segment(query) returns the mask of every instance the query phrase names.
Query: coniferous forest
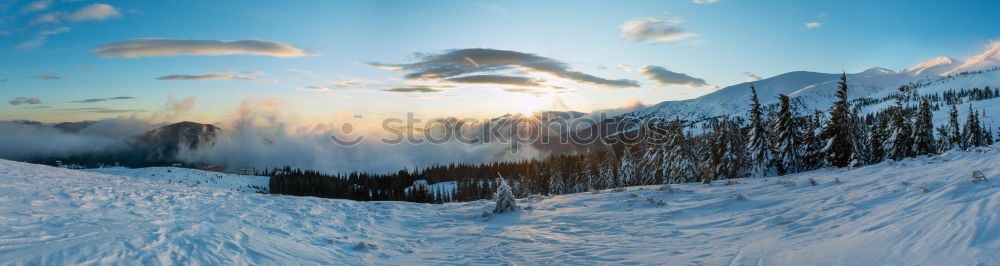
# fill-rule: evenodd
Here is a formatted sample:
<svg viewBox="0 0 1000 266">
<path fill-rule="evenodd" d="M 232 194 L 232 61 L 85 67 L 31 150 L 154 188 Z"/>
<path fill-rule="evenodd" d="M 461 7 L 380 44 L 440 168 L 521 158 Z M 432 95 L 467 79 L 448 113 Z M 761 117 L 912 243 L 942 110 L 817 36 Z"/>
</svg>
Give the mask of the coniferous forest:
<svg viewBox="0 0 1000 266">
<path fill-rule="evenodd" d="M 499 183 L 498 174 L 506 179 L 516 197 L 591 192 L 630 186 L 696 182 L 710 184 L 716 181 L 736 178 L 779 176 L 828 167 L 859 167 L 885 161 L 990 145 L 995 141 L 991 126 L 980 123 L 981 113 L 969 105 L 966 117 L 958 117 L 964 101 L 976 101 L 1000 97 L 1000 89 L 982 88 L 951 90 L 941 94 L 919 95 L 917 89 L 928 84 L 910 84 L 902 86 L 890 96 L 875 99 L 871 98 L 849 99 L 850 87 L 845 74 L 840 77 L 835 101 L 829 110 L 814 110 L 804 113 L 796 112 L 791 99 L 785 95 L 779 95 L 777 104 L 763 107 L 757 96 L 757 88 L 751 84 L 752 97 L 747 118 L 723 116 L 700 121 L 668 120 L 652 120 L 625 139 L 608 138 L 603 142 L 588 147 L 587 152 L 550 156 L 544 159 L 513 162 L 438 165 L 416 170 L 403 170 L 390 174 L 361 173 L 329 174 L 287 167 L 269 170 L 262 174 L 270 177 L 270 193 L 370 201 L 385 200 L 436 203 L 490 199 Z M 420 178 L 431 183 L 454 182 L 453 186 L 437 186 L 416 190 L 409 188 Z M 934 125 L 933 110 L 949 109 L 947 123 Z M 891 101 L 892 106 L 861 115 L 862 108 Z"/>
</svg>

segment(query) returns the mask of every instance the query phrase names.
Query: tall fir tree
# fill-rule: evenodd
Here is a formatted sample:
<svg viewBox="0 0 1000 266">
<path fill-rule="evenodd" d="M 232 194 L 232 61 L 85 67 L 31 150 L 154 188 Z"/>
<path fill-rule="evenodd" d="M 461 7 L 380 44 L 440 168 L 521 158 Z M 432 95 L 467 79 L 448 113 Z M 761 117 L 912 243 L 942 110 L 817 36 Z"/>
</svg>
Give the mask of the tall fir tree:
<svg viewBox="0 0 1000 266">
<path fill-rule="evenodd" d="M 851 160 L 855 157 L 854 153 L 854 140 L 851 135 L 851 130 L 850 105 L 848 97 L 848 87 L 846 73 L 842 73 L 836 94 L 838 99 L 831 108 L 829 114 L 829 120 L 823 130 L 821 136 L 824 140 L 824 145 L 821 152 L 826 155 L 825 162 L 826 165 L 836 167 L 845 167 L 851 165 Z"/>
<path fill-rule="evenodd" d="M 616 187 L 617 179 L 617 173 L 619 166 L 620 160 L 616 157 L 613 146 L 609 145 L 601 149 L 600 163 L 600 169 L 599 180 L 597 184 L 598 189 L 607 189 Z"/>
<path fill-rule="evenodd" d="M 715 165 L 715 173 L 718 179 L 725 179 L 743 177 L 744 173 L 745 149 L 746 145 L 744 140 L 745 136 L 742 132 L 739 123 L 725 115 L 718 124 L 716 139 L 715 153 L 719 155 L 719 160 Z"/>
<path fill-rule="evenodd" d="M 900 160 L 907 157 L 911 157 L 911 151 L 913 143 L 912 138 L 912 131 L 910 121 L 905 114 L 905 110 L 902 104 L 902 100 L 898 97 L 895 105 L 888 110 L 891 122 L 889 130 L 889 134 L 884 144 L 884 149 L 886 156 L 884 159 Z"/>
<path fill-rule="evenodd" d="M 633 153 L 628 145 L 625 145 L 622 156 L 620 154 L 620 163 L 619 163 L 617 176 L 619 178 L 617 186 L 622 187 L 631 186 L 635 184 L 636 180 L 636 174 L 638 167 L 636 162 L 633 157 L 634 157 Z"/>
<path fill-rule="evenodd" d="M 823 123 L 824 113 L 818 109 L 813 111 L 813 115 L 809 116 L 807 122 L 804 132 L 803 147 L 804 145 L 802 171 L 813 170 L 823 166 L 825 160 L 825 156 L 823 156 L 824 140 L 822 137 Z"/>
<path fill-rule="evenodd" d="M 854 152 L 851 157 L 851 162 L 850 166 L 855 167 L 859 167 L 867 164 L 870 160 L 871 148 L 866 145 L 866 141 L 870 136 L 869 129 L 863 122 L 859 114 L 860 110 L 860 106 L 855 106 L 850 113 L 850 137 L 853 141 L 854 147 Z"/>
<path fill-rule="evenodd" d="M 890 131 L 889 123 L 891 120 L 887 115 L 879 115 L 873 116 L 875 120 L 871 128 L 870 136 L 867 143 L 870 148 L 869 159 L 868 164 L 874 164 L 880 162 L 886 157 L 887 152 L 885 149 L 885 145 L 886 141 L 889 137 Z"/>
<path fill-rule="evenodd" d="M 772 154 L 767 131 L 766 124 L 763 120 L 763 111 L 760 104 L 755 86 L 752 82 L 750 86 L 752 94 L 751 97 L 750 121 L 749 136 L 747 146 L 748 157 L 750 161 L 750 177 L 765 177 L 773 174 L 772 167 Z"/>
<path fill-rule="evenodd" d="M 784 175 L 794 173 L 800 171 L 801 159 L 800 155 L 801 149 L 801 141 L 798 132 L 798 128 L 795 123 L 794 116 L 792 113 L 790 101 L 788 96 L 783 94 L 779 94 L 778 98 L 780 105 L 776 118 L 774 147 L 777 175 Z"/>
<path fill-rule="evenodd" d="M 549 186 L 548 195 L 558 195 L 565 194 L 567 190 L 566 185 L 564 182 L 564 173 L 562 168 L 562 164 L 558 157 L 551 160 L 552 162 L 549 166 L 551 171 L 549 177 L 548 188 Z"/>
<path fill-rule="evenodd" d="M 969 105 L 969 110 L 966 123 L 962 134 L 963 140 L 963 148 L 970 149 L 974 147 L 978 147 L 983 145 L 982 141 L 983 137 L 982 128 L 979 121 L 978 116 L 978 111 L 973 110 L 971 103 Z"/>
<path fill-rule="evenodd" d="M 668 133 L 671 138 L 669 141 L 670 155 L 668 158 L 670 172 L 667 176 L 669 183 L 678 183 L 691 182 L 697 179 L 699 171 L 691 141 L 691 137 L 685 134 L 684 126 L 679 119 L 670 123 Z"/>
<path fill-rule="evenodd" d="M 913 144 L 912 153 L 915 155 L 923 155 L 932 154 L 937 151 L 936 142 L 934 139 L 934 133 L 933 116 L 929 101 L 925 97 L 920 105 L 913 128 Z"/>
<path fill-rule="evenodd" d="M 948 143 L 951 148 L 959 148 L 964 149 L 964 141 L 963 143 L 961 128 L 959 122 L 959 112 L 957 108 L 957 103 L 952 102 L 951 107 L 949 114 L 949 120 L 947 128 L 948 132 Z"/>
</svg>

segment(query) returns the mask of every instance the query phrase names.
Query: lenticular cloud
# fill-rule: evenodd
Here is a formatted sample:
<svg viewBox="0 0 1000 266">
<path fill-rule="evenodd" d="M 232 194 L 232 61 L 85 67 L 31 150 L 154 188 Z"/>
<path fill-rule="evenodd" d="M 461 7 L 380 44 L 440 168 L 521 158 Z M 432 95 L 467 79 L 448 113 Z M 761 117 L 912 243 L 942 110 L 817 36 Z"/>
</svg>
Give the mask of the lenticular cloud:
<svg viewBox="0 0 1000 266">
<path fill-rule="evenodd" d="M 190 55 L 214 56 L 243 54 L 279 57 L 299 57 L 316 55 L 305 49 L 284 43 L 256 40 L 221 41 L 213 40 L 188 40 L 166 39 L 133 39 L 97 46 L 91 50 L 96 54 L 103 57 L 124 57 L 128 58 L 145 57 L 156 57 Z"/>
</svg>

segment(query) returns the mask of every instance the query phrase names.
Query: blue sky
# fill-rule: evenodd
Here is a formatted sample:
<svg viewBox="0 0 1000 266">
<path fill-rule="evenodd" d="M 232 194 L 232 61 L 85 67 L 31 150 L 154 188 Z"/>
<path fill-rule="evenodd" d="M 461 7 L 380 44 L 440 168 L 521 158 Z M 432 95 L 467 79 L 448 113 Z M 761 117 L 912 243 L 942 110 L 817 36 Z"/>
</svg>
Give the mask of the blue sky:
<svg viewBox="0 0 1000 266">
<path fill-rule="evenodd" d="M 277 104 L 291 117 L 305 121 L 325 121 L 348 114 L 361 114 L 369 117 L 396 116 L 409 111 L 425 117 L 447 115 L 483 118 L 542 109 L 588 111 L 622 106 L 639 101 L 646 104 L 694 97 L 747 80 L 748 72 L 765 78 L 790 71 L 857 72 L 875 66 L 898 70 L 940 55 L 962 59 L 980 52 L 989 41 L 1000 39 L 999 1 L 765 1 L 723 0 L 701 4 L 688 0 L 631 1 L 234 1 L 51 1 L 7 0 L 0 8 L 0 120 L 28 119 L 52 122 L 127 116 L 164 120 L 223 121 L 248 101 L 269 101 Z M 99 55 L 94 48 L 149 38 L 179 40 L 176 45 L 216 55 L 195 55 L 182 51 L 139 56 Z M 535 61 L 493 64 L 475 62 L 463 67 L 463 75 L 407 78 L 407 74 L 432 72 L 447 62 L 432 60 L 476 48 L 485 48 L 483 59 L 532 56 Z M 539 86 L 455 83 L 455 79 L 472 75 L 499 75 L 544 83 Z M 224 42 L 245 40 L 262 45 L 287 45 L 286 50 L 249 50 L 248 45 Z M 229 54 L 221 55 L 204 44 L 220 41 Z M 608 86 L 615 80 L 634 81 L 638 86 Z M 18 99 L 37 99 L 37 104 L 7 104 Z"/>
</svg>

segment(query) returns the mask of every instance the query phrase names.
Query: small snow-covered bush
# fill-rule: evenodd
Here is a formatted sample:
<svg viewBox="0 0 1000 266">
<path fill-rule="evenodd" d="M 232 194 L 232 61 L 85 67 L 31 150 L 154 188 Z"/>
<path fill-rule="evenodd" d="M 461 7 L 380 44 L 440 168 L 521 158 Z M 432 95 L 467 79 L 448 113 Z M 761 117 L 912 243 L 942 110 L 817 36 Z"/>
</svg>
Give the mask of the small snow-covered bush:
<svg viewBox="0 0 1000 266">
<path fill-rule="evenodd" d="M 369 243 L 362 241 L 352 248 L 355 250 L 362 250 L 373 249 L 377 249 L 378 247 L 377 245 L 373 243 Z"/>
<path fill-rule="evenodd" d="M 971 179 L 973 183 L 977 183 L 981 182 L 988 181 L 985 175 L 979 170 L 974 170 L 972 173 Z"/>
<path fill-rule="evenodd" d="M 917 187 L 921 192 L 925 193 L 929 193 L 931 190 L 928 188 L 923 186 L 919 186 Z"/>
<path fill-rule="evenodd" d="M 627 188 L 625 187 L 618 187 L 611 190 L 614 192 L 623 192 L 627 191 Z"/>
<path fill-rule="evenodd" d="M 631 192 L 629 196 L 635 198 L 641 197 L 640 196 L 640 195 L 636 193 L 633 192 L 632 194 Z"/>
<path fill-rule="evenodd" d="M 663 191 L 668 191 L 668 192 L 673 190 L 673 188 L 672 186 L 668 184 L 664 184 L 658 188 L 658 190 Z"/>
<path fill-rule="evenodd" d="M 647 200 L 651 204 L 655 206 L 665 206 L 666 204 L 666 202 L 662 200 L 658 200 L 652 197 L 648 197 Z"/>
<path fill-rule="evenodd" d="M 516 200 L 513 194 L 511 189 L 507 183 L 503 178 L 501 178 L 495 194 L 496 206 L 493 213 L 502 213 L 508 211 L 512 211 L 517 209 Z"/>
<path fill-rule="evenodd" d="M 733 194 L 732 197 L 736 200 L 742 201 L 743 200 L 748 200 L 748 199 L 745 195 L 737 193 L 738 194 Z"/>
<path fill-rule="evenodd" d="M 781 178 L 776 181 L 776 184 L 786 185 L 793 186 L 797 184 L 797 183 L 786 178 Z"/>
<path fill-rule="evenodd" d="M 544 196 L 536 194 L 533 194 L 529 196 L 528 195 L 527 199 L 529 202 L 533 202 L 535 203 L 540 202 L 544 200 Z"/>
<path fill-rule="evenodd" d="M 740 184 L 740 183 L 739 179 L 727 179 L 724 181 L 724 185 L 733 185 Z"/>
<path fill-rule="evenodd" d="M 810 178 L 809 181 L 812 186 L 817 186 L 818 184 L 818 183 L 814 178 Z"/>
</svg>

